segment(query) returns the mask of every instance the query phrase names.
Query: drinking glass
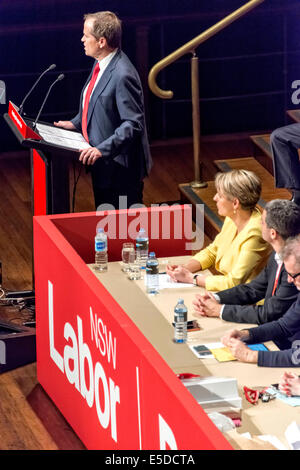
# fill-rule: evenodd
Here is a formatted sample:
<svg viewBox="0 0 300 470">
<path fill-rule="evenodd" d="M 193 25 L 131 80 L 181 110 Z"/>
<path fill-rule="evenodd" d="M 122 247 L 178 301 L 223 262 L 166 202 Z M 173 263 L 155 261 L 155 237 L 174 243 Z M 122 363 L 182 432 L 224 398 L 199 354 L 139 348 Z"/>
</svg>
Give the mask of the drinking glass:
<svg viewBox="0 0 300 470">
<path fill-rule="evenodd" d="M 169 265 L 169 260 L 164 258 L 160 258 L 159 261 L 159 269 L 160 273 L 165 274 L 166 274 L 166 270 L 168 263 Z"/>
<path fill-rule="evenodd" d="M 142 277 L 141 273 L 141 269 L 140 265 L 139 260 L 137 257 L 137 252 L 134 250 L 129 252 L 129 265 L 128 278 L 131 280 L 140 280 Z"/>
<path fill-rule="evenodd" d="M 129 271 L 129 254 L 135 250 L 134 245 L 133 243 L 129 243 L 125 242 L 127 243 L 123 243 L 122 250 L 122 271 L 127 272 Z"/>
</svg>

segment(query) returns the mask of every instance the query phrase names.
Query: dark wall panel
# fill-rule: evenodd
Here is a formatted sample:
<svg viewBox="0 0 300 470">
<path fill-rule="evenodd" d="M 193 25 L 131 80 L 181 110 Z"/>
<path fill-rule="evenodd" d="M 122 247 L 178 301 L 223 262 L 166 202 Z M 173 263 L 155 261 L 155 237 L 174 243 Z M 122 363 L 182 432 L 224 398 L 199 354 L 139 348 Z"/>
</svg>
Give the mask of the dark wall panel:
<svg viewBox="0 0 300 470">
<path fill-rule="evenodd" d="M 175 97 L 170 101 L 160 100 L 149 91 L 146 77 L 152 65 L 184 43 L 190 40 L 234 10 L 244 4 L 247 0 L 153 0 L 149 1 L 123 0 L 18 0 L 10 1 L 4 0 L 0 5 L 0 80 L 5 80 L 7 87 L 7 98 L 19 104 L 39 73 L 52 63 L 57 63 L 57 69 L 44 78 L 26 105 L 26 112 L 34 117 L 49 85 L 58 73 L 65 73 L 65 80 L 57 84 L 52 91 L 42 116 L 43 120 L 68 119 L 77 112 L 80 91 L 91 67 L 92 60 L 84 55 L 81 42 L 83 13 L 109 9 L 117 12 L 124 21 L 123 48 L 142 74 L 145 93 L 150 139 L 191 136 L 192 132 L 191 113 L 190 59 L 187 55 L 159 74 L 157 83 L 164 89 L 172 89 Z M 206 134 L 272 129 L 287 122 L 285 110 L 297 107 L 291 100 L 292 92 L 291 85 L 294 80 L 300 80 L 300 0 L 266 0 L 263 4 L 198 48 L 200 81 L 201 131 Z M 1 117 L 0 127 L 1 151 L 17 148 L 17 144 Z M 144 27 L 148 35 L 144 56 L 139 56 L 137 42 Z M 7 107 L 0 104 L 0 114 L 4 113 Z"/>
</svg>

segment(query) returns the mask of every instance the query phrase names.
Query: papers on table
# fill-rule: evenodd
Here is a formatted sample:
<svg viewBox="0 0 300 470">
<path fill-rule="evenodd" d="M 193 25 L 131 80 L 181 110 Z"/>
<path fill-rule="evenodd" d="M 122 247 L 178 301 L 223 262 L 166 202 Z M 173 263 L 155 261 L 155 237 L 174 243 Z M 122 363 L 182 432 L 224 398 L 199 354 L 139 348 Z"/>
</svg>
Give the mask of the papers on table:
<svg viewBox="0 0 300 470">
<path fill-rule="evenodd" d="M 298 424 L 294 420 L 287 428 L 285 432 L 285 436 L 287 441 L 289 445 L 292 450 L 300 450 L 300 429 Z M 269 443 L 279 450 L 289 450 L 276 436 L 272 435 L 260 435 L 255 437 Z M 249 432 L 244 433 L 239 435 L 248 439 L 252 438 Z"/>
<path fill-rule="evenodd" d="M 237 360 L 232 354 L 229 348 L 225 346 L 220 341 L 215 343 L 202 344 L 194 345 L 189 345 L 192 351 L 197 357 L 201 359 L 208 358 L 214 358 L 221 362 L 225 362 Z M 264 344 L 255 344 L 247 346 L 253 350 L 268 350 Z M 299 405 L 300 403 L 300 396 L 299 398 Z"/>
<path fill-rule="evenodd" d="M 258 435 L 257 438 L 263 441 L 268 442 L 277 449 L 280 450 L 288 450 L 287 447 L 282 444 L 282 443 L 276 436 L 272 435 Z M 247 439 L 251 439 L 251 434 L 248 432 L 241 434 L 241 436 L 247 438 Z"/>
<path fill-rule="evenodd" d="M 231 354 L 230 350 L 226 347 L 221 342 L 212 343 L 195 345 L 188 345 L 192 351 L 197 357 L 201 359 L 214 358 L 221 362 L 226 362 L 236 360 L 236 358 Z"/>
<path fill-rule="evenodd" d="M 210 345 L 202 344 L 198 344 L 200 345 L 188 345 L 194 354 L 200 359 L 209 358 L 213 358 L 213 355 L 208 346 Z"/>
<path fill-rule="evenodd" d="M 293 421 L 288 427 L 286 430 L 285 435 L 288 442 L 292 450 L 299 450 L 300 448 L 300 429 L 299 424 L 295 421 Z"/>
<path fill-rule="evenodd" d="M 196 286 L 192 286 L 194 285 L 190 283 L 186 283 L 176 282 L 172 281 L 169 275 L 165 274 L 161 273 L 163 274 L 159 274 L 159 288 L 162 289 L 171 288 L 175 289 L 186 288 L 191 288 Z"/>
<path fill-rule="evenodd" d="M 300 406 L 300 397 L 298 396 L 292 396 L 290 397 L 284 394 L 277 390 L 273 387 L 269 387 L 266 391 L 269 393 L 277 395 L 276 396 L 276 398 L 293 407 Z"/>
<path fill-rule="evenodd" d="M 37 123 L 36 129 L 42 138 L 47 142 L 62 146 L 68 148 L 76 150 L 82 150 L 91 147 L 80 133 L 60 128 L 54 127 L 49 125 Z"/>
</svg>

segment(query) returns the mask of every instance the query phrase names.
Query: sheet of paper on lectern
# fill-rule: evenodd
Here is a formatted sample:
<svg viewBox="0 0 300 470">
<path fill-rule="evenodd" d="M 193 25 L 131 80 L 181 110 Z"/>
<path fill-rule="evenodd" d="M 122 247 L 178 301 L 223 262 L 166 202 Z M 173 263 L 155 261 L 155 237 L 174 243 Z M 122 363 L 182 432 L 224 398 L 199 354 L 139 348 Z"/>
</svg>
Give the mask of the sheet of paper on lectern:
<svg viewBox="0 0 300 470">
<path fill-rule="evenodd" d="M 91 147 L 81 134 L 73 131 L 38 123 L 36 129 L 42 138 L 47 142 L 52 143 L 56 145 L 60 145 L 64 147 L 76 150 L 83 150 Z"/>
</svg>

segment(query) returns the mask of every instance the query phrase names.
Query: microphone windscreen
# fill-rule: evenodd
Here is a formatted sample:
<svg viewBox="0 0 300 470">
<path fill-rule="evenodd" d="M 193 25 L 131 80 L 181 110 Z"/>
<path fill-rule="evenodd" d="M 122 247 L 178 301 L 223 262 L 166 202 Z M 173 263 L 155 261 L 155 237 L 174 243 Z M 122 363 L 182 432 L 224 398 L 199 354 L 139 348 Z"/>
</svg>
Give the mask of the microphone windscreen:
<svg viewBox="0 0 300 470">
<path fill-rule="evenodd" d="M 52 64 L 48 69 L 48 71 L 52 70 L 56 68 L 56 64 Z"/>
</svg>

